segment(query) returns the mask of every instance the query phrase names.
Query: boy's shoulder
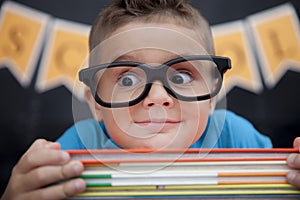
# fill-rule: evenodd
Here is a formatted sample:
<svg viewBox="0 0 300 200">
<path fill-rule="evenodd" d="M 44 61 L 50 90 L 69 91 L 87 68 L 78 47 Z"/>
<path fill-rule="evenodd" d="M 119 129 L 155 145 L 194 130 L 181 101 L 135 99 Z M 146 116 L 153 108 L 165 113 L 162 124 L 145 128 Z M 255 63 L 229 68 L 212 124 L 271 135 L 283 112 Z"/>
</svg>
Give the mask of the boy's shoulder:
<svg viewBox="0 0 300 200">
<path fill-rule="evenodd" d="M 218 109 L 214 111 L 210 117 L 213 120 L 223 124 L 223 126 L 240 126 L 253 127 L 253 124 L 248 120 L 240 115 L 239 115 L 232 111 L 224 109 Z"/>
<path fill-rule="evenodd" d="M 79 121 L 75 123 L 63 133 L 63 135 L 57 140 L 61 145 L 63 150 L 64 149 L 92 149 L 113 148 L 117 148 L 117 147 L 111 140 L 106 130 L 103 122 L 98 122 L 97 120 L 90 118 L 92 119 L 87 119 Z"/>
<path fill-rule="evenodd" d="M 229 110 L 221 109 L 217 110 L 211 115 L 209 124 L 210 134 L 214 135 L 218 138 L 218 142 L 215 147 L 224 148 L 268 148 L 272 147 L 272 144 L 270 138 L 263 134 L 258 131 L 253 125 L 250 121 L 239 115 Z M 211 133 L 215 131 L 217 133 Z"/>
</svg>

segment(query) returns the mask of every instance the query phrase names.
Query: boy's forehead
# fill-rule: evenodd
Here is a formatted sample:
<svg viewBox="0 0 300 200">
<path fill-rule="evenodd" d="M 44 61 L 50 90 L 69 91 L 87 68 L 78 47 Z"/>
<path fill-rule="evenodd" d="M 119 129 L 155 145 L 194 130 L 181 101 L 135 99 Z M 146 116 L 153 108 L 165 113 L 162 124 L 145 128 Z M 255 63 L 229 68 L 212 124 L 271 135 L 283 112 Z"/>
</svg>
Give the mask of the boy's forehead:
<svg viewBox="0 0 300 200">
<path fill-rule="evenodd" d="M 177 55 L 206 55 L 208 54 L 205 48 L 204 43 L 204 38 L 200 38 L 200 34 L 197 34 L 197 32 L 190 29 L 172 24 L 156 24 L 152 23 L 146 24 L 145 23 L 141 24 L 133 23 L 135 24 L 128 24 L 118 29 L 114 32 L 106 39 L 102 42 L 94 49 L 90 53 L 92 65 L 95 65 L 103 63 L 108 63 L 113 61 L 117 58 L 121 56 L 138 50 L 140 51 L 144 49 L 155 49 L 162 50 L 169 53 Z"/>
</svg>

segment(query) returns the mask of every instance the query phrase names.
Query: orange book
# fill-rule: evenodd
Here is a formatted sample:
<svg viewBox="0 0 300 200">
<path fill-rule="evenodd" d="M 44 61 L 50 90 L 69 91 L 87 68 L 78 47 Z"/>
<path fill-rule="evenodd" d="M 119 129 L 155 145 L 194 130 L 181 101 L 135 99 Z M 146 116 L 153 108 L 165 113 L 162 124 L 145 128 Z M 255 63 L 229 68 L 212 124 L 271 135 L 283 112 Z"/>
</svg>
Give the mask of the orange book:
<svg viewBox="0 0 300 200">
<path fill-rule="evenodd" d="M 285 160 L 288 154 L 298 152 L 298 150 L 293 148 L 277 148 L 263 149 L 255 148 L 257 149 L 245 148 L 222 148 L 220 149 L 166 149 L 162 150 L 144 149 L 110 149 L 88 150 L 70 150 L 68 151 L 74 160 L 81 160 L 85 164 L 118 163 L 149 162 L 197 162 L 226 161 L 266 161 L 270 160 L 277 161 L 281 161 Z"/>
</svg>

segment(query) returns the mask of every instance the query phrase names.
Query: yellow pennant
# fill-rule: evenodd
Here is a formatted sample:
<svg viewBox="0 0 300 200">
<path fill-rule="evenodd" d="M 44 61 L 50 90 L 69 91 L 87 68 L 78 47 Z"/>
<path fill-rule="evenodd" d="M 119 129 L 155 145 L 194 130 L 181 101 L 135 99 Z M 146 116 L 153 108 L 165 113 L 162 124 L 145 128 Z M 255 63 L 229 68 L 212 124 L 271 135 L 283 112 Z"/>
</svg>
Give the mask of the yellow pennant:
<svg viewBox="0 0 300 200">
<path fill-rule="evenodd" d="M 298 18 L 296 12 L 291 4 L 286 4 L 281 6 L 267 10 L 249 17 L 249 23 L 253 31 L 253 34 L 257 49 L 265 81 L 268 87 L 273 87 L 284 74 L 287 70 L 292 68 L 298 71 L 300 70 L 300 31 Z"/>
<path fill-rule="evenodd" d="M 78 79 L 78 72 L 86 61 L 88 54 L 88 36 L 90 28 L 89 26 L 63 20 L 55 20 L 52 27 L 50 36 L 46 45 L 42 61 L 40 66 L 37 83 L 37 87 L 40 91 L 44 91 L 61 85 L 65 85 L 69 90 L 80 96 L 80 88 L 76 87 L 80 85 Z"/>
<path fill-rule="evenodd" d="M 216 55 L 229 57 L 232 62 L 232 69 L 226 72 L 224 76 L 224 82 L 225 88 L 227 93 L 235 86 L 241 87 L 256 93 L 260 91 L 262 87 L 258 70 L 250 44 L 244 23 L 241 21 L 236 21 L 228 23 L 219 25 L 212 26 L 212 30 L 215 44 Z"/>
<path fill-rule="evenodd" d="M 21 83 L 23 85 L 28 85 L 30 82 L 33 74 L 35 70 L 36 66 L 40 53 L 45 34 L 47 23 L 49 19 L 49 16 L 45 14 L 19 4 L 11 2 L 4 2 L 1 9 L 0 26 L 0 63 L 1 67 L 7 66 L 14 75 Z"/>
</svg>

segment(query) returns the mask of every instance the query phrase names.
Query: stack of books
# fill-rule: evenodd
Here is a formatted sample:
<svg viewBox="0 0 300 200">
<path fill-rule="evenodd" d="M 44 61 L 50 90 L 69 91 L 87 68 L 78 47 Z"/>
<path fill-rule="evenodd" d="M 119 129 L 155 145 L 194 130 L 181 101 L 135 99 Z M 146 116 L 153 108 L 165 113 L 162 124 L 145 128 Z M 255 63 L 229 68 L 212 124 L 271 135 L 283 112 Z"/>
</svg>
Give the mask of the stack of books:
<svg viewBox="0 0 300 200">
<path fill-rule="evenodd" d="M 282 197 L 294 199 L 300 199 L 300 190 L 287 183 L 286 177 L 287 171 L 298 170 L 289 168 L 286 163 L 286 157 L 291 153 L 299 151 L 296 149 L 197 149 L 175 150 L 81 150 L 68 151 L 73 159 L 81 161 L 86 168 L 80 177 L 86 181 L 87 187 L 86 191 L 78 195 L 77 198 L 91 198 L 95 199 L 108 198 L 200 198 L 256 198 L 260 197 L 264 199 Z"/>
</svg>

